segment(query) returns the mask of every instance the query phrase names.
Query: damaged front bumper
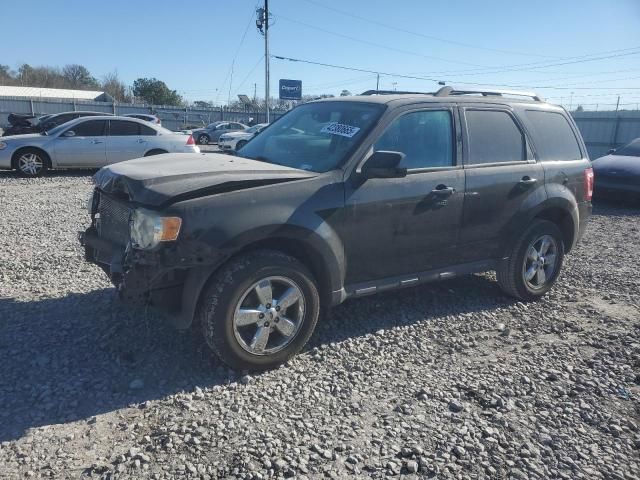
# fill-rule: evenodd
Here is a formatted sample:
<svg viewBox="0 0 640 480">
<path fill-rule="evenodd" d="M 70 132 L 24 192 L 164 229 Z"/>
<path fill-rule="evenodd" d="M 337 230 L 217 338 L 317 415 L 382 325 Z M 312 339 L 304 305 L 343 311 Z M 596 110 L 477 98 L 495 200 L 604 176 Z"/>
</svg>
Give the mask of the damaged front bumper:
<svg viewBox="0 0 640 480">
<path fill-rule="evenodd" d="M 84 249 L 85 260 L 98 266 L 105 272 L 124 300 L 137 304 L 161 306 L 173 311 L 180 307 L 181 290 L 186 274 L 179 269 L 163 266 L 160 252 L 144 252 L 131 249 L 129 245 L 123 247 L 100 237 L 93 225 L 83 232 L 79 232 L 78 237 L 80 243 Z"/>
</svg>

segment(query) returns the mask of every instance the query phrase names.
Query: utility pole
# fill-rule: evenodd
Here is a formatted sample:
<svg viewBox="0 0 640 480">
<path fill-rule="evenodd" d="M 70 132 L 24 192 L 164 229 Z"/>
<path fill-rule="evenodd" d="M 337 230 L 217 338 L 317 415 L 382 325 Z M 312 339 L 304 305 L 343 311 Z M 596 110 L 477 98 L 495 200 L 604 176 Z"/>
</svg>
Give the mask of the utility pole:
<svg viewBox="0 0 640 480">
<path fill-rule="evenodd" d="M 570 98 L 570 102 L 569 111 L 572 111 L 573 98 L 574 92 L 571 92 Z"/>
<path fill-rule="evenodd" d="M 377 76 L 376 87 L 376 92 L 380 91 L 379 90 L 379 83 L 380 75 L 378 72 Z"/>
<path fill-rule="evenodd" d="M 616 113 L 619 109 L 620 99 L 620 97 L 618 94 L 616 108 Z"/>
<path fill-rule="evenodd" d="M 392 82 L 394 92 L 395 91 L 396 91 L 397 82 Z"/>
<path fill-rule="evenodd" d="M 257 94 L 257 83 L 254 83 L 254 94 L 253 99 L 254 103 L 256 102 Z"/>
<path fill-rule="evenodd" d="M 227 105 L 229 108 L 230 104 L 231 92 L 232 86 L 234 69 L 235 59 L 232 62 L 230 80 L 229 86 L 228 99 Z"/>
<path fill-rule="evenodd" d="M 266 122 L 270 123 L 269 100 L 269 93 L 270 89 L 269 82 L 270 78 L 269 69 L 269 44 L 268 39 L 269 19 L 268 0 L 264 0 L 264 8 L 256 8 L 256 25 L 261 34 L 264 36 L 265 42 L 265 100 Z"/>
<path fill-rule="evenodd" d="M 269 100 L 270 87 L 269 82 L 270 82 L 269 61 L 269 43 L 268 39 L 269 19 L 268 0 L 264 0 L 264 27 L 265 49 L 265 95 L 266 117 L 266 123 L 270 123 Z"/>
</svg>

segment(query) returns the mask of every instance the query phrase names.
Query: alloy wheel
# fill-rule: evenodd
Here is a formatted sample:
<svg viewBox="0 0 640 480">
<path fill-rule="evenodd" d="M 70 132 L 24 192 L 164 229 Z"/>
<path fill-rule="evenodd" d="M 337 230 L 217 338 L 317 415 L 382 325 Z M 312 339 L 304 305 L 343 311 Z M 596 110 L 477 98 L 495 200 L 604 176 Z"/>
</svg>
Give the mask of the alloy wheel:
<svg viewBox="0 0 640 480">
<path fill-rule="evenodd" d="M 233 318 L 233 329 L 236 340 L 244 350 L 254 355 L 268 355 L 276 353 L 282 350 L 293 341 L 299 331 L 304 319 L 306 303 L 301 288 L 291 279 L 280 276 L 271 276 L 254 283 L 244 292 L 236 306 Z"/>
<path fill-rule="evenodd" d="M 554 276 L 556 272 L 558 255 L 558 245 L 554 237 L 550 235 L 543 235 L 531 243 L 527 250 L 523 265 L 523 274 L 524 280 L 528 287 L 534 290 L 542 289 Z"/>
<path fill-rule="evenodd" d="M 31 153 L 26 153 L 20 156 L 18 160 L 18 167 L 20 171 L 26 175 L 33 176 L 37 175 L 42 170 L 43 166 L 43 161 L 41 157 L 35 153 L 29 152 Z"/>
</svg>

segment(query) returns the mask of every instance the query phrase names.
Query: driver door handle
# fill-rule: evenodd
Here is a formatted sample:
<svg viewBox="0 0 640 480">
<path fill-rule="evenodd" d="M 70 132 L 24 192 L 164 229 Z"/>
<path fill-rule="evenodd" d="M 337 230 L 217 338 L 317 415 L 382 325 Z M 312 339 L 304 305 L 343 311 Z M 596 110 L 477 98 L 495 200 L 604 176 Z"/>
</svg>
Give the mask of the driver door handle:
<svg viewBox="0 0 640 480">
<path fill-rule="evenodd" d="M 104 141 L 96 140 L 92 140 L 91 143 L 94 144 L 102 144 L 103 142 Z"/>
<path fill-rule="evenodd" d="M 533 185 L 533 184 L 537 183 L 537 179 L 526 176 L 519 181 L 519 184 L 526 185 Z"/>
<path fill-rule="evenodd" d="M 146 143 L 146 140 L 142 139 L 138 139 L 137 142 L 140 143 Z"/>
<path fill-rule="evenodd" d="M 455 190 L 453 187 L 449 187 L 444 185 L 438 185 L 436 188 L 431 191 L 431 193 L 437 196 L 442 197 L 446 197 L 451 196 L 454 192 L 455 194 Z"/>
</svg>

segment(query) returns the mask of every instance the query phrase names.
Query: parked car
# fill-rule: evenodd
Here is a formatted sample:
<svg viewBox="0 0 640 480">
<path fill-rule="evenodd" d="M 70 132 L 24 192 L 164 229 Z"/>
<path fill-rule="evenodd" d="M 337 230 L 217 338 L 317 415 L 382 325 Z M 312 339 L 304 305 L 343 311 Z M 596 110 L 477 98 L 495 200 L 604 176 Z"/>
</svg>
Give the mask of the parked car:
<svg viewBox="0 0 640 480">
<path fill-rule="evenodd" d="M 44 115 L 38 118 L 30 115 L 10 114 L 7 119 L 12 126 L 4 131 L 3 136 L 9 136 L 33 133 L 39 133 L 50 130 L 59 125 L 78 118 L 89 116 L 112 116 L 108 113 L 87 111 L 76 111 L 72 112 L 66 112 L 55 114 Z M 36 119 L 36 121 L 31 120 Z"/>
<path fill-rule="evenodd" d="M 131 114 L 126 114 L 122 116 L 128 117 L 135 118 L 146 121 L 161 126 L 161 122 L 160 118 L 154 115 L 148 114 L 142 114 L 135 113 Z"/>
<path fill-rule="evenodd" d="M 0 168 L 15 169 L 24 176 L 38 176 L 44 174 L 48 169 L 61 168 L 97 168 L 113 163 L 140 157 L 166 153 L 199 153 L 199 149 L 191 136 L 187 137 L 138 119 L 127 117 L 101 116 L 99 117 L 83 117 L 63 124 L 41 133 L 4 137 L 0 143 Z"/>
<path fill-rule="evenodd" d="M 445 87 L 434 94 L 384 94 L 326 99 L 300 105 L 276 121 L 232 157 L 213 153 L 206 157 L 165 155 L 156 161 L 141 159 L 105 167 L 94 176 L 96 187 L 91 205 L 91 224 L 80 238 L 87 260 L 100 266 L 126 299 L 148 302 L 171 313 L 178 328 L 199 325 L 210 348 L 235 369 L 263 369 L 279 365 L 301 349 L 311 335 L 322 310 L 351 298 L 477 272 L 496 270 L 498 285 L 508 294 L 523 301 L 537 300 L 550 290 L 558 278 L 564 259 L 582 235 L 591 212 L 593 175 L 586 149 L 573 119 L 563 108 L 545 103 L 535 96 L 512 98 L 496 91 L 468 92 Z"/>
<path fill-rule="evenodd" d="M 610 151 L 608 155 L 599 158 L 593 161 L 593 167 L 595 175 L 595 194 L 599 197 L 625 197 L 637 200 L 640 200 L 640 137 L 626 145 L 618 149 Z"/>
<path fill-rule="evenodd" d="M 212 143 L 217 143 L 220 136 L 229 132 L 245 130 L 250 127 L 238 122 L 217 121 L 210 124 L 203 128 L 193 130 L 192 134 L 197 144 L 201 144 L 206 145 Z"/>
<path fill-rule="evenodd" d="M 267 122 L 262 124 L 257 124 L 245 130 L 238 131 L 224 134 L 219 137 L 218 146 L 221 150 L 228 151 L 236 151 L 243 147 L 246 143 L 268 126 Z"/>
</svg>

